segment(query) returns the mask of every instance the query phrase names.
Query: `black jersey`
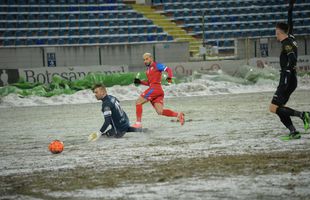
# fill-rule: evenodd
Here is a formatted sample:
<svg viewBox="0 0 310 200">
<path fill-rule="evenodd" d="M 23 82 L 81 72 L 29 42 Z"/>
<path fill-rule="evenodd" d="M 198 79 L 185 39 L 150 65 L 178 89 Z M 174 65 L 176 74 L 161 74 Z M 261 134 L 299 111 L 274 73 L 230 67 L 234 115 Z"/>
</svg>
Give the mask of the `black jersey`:
<svg viewBox="0 0 310 200">
<path fill-rule="evenodd" d="M 298 53 L 297 48 L 297 44 L 294 37 L 292 35 L 288 35 L 290 36 L 288 37 L 282 41 L 281 40 L 282 46 L 280 57 L 280 61 L 281 71 L 285 71 L 288 70 L 290 71 L 295 69 L 297 61 Z"/>
<path fill-rule="evenodd" d="M 130 125 L 129 124 L 129 120 L 127 115 L 123 110 L 120 105 L 119 100 L 115 97 L 110 95 L 106 95 L 102 100 L 102 111 L 105 118 L 105 122 L 100 130 L 102 132 L 104 132 L 109 125 L 110 125 L 119 132 L 126 131 Z"/>
</svg>

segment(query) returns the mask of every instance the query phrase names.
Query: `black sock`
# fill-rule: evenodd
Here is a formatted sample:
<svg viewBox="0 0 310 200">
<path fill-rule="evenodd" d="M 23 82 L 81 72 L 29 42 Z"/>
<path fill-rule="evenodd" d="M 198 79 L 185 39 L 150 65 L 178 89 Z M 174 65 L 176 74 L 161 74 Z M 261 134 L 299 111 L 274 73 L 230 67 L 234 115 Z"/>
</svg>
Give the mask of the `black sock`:
<svg viewBox="0 0 310 200">
<path fill-rule="evenodd" d="M 288 128 L 291 133 L 296 131 L 296 130 L 292 122 L 290 117 L 284 113 L 280 112 L 279 114 L 277 110 L 277 115 L 279 116 L 280 120 L 285 126 L 287 128 Z"/>
<path fill-rule="evenodd" d="M 295 133 L 296 131 L 296 127 L 295 129 L 294 125 L 289 126 L 288 128 L 290 132 L 291 133 Z"/>
<path fill-rule="evenodd" d="M 277 115 L 279 111 L 279 113 L 284 113 L 288 116 L 294 116 L 302 118 L 302 112 L 297 111 L 288 107 L 278 107 L 276 113 L 277 111 Z"/>
</svg>

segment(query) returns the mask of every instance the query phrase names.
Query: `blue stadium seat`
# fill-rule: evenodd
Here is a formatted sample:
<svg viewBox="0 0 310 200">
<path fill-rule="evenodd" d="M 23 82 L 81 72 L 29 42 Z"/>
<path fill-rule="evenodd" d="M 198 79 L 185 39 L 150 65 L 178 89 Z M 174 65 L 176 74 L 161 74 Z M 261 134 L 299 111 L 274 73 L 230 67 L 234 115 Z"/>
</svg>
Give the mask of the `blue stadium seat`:
<svg viewBox="0 0 310 200">
<path fill-rule="evenodd" d="M 37 42 L 33 39 L 27 39 L 26 41 L 26 45 L 35 45 L 36 43 Z"/>
<path fill-rule="evenodd" d="M 119 41 L 119 37 L 109 37 L 109 43 L 117 43 Z"/>
<path fill-rule="evenodd" d="M 48 27 L 51 28 L 59 27 L 58 21 L 53 21 L 55 22 L 50 21 L 49 23 L 48 21 Z"/>
<path fill-rule="evenodd" d="M 56 44 L 60 45 L 64 45 L 65 43 L 65 39 L 60 38 L 60 39 L 57 40 Z"/>
<path fill-rule="evenodd" d="M 58 34 L 60 36 L 67 36 L 66 30 L 64 29 L 59 29 Z"/>
<path fill-rule="evenodd" d="M 45 31 L 41 30 L 40 30 L 38 31 L 37 32 L 37 36 L 45 36 L 46 35 Z"/>
<path fill-rule="evenodd" d="M 97 17 L 92 13 L 91 12 L 88 16 L 88 19 L 93 20 L 91 19 L 96 19 Z"/>
<path fill-rule="evenodd" d="M 72 29 L 71 28 L 68 32 L 68 35 L 71 36 L 76 35 L 76 31 Z"/>
<path fill-rule="evenodd" d="M 48 30 L 48 36 L 56 36 L 57 35 L 56 30 Z"/>
<path fill-rule="evenodd" d="M 65 21 L 60 21 L 59 23 L 59 27 L 68 27 L 67 22 Z"/>
<path fill-rule="evenodd" d="M 145 31 L 143 27 L 138 27 L 137 29 L 137 33 L 141 34 L 144 33 L 145 33 Z"/>
<path fill-rule="evenodd" d="M 15 42 L 15 43 L 16 46 L 25 45 L 26 43 L 27 42 L 23 39 L 16 39 Z"/>
<path fill-rule="evenodd" d="M 4 46 L 9 46 L 14 45 L 14 40 L 6 39 L 5 39 L 3 43 Z"/>
<path fill-rule="evenodd" d="M 68 43 L 71 44 L 77 44 L 78 43 L 77 38 L 73 38 L 71 37 L 68 39 Z"/>
<path fill-rule="evenodd" d="M 68 0 L 68 3 L 72 5 L 74 4 L 78 4 L 79 3 L 78 0 Z"/>
<path fill-rule="evenodd" d="M 28 4 L 33 5 L 34 5 L 38 4 L 36 0 L 28 0 Z"/>
<path fill-rule="evenodd" d="M 25 20 L 25 15 L 21 14 L 18 14 L 17 16 L 17 20 Z"/>
<path fill-rule="evenodd" d="M 89 26 L 88 21 L 79 21 L 78 26 L 81 27 L 88 27 Z"/>
<path fill-rule="evenodd" d="M 170 35 L 168 35 L 167 40 L 169 41 L 173 41 L 173 37 Z"/>
<path fill-rule="evenodd" d="M 157 41 L 163 41 L 164 40 L 164 36 L 162 35 L 158 35 L 157 37 Z"/>
<path fill-rule="evenodd" d="M 97 39 L 95 38 L 90 38 L 89 41 L 90 44 L 93 44 L 97 43 Z"/>
<path fill-rule="evenodd" d="M 79 40 L 79 44 L 88 44 L 89 43 L 89 39 L 87 38 L 80 38 Z"/>
<path fill-rule="evenodd" d="M 47 40 L 45 39 L 38 39 L 34 41 L 33 40 L 33 44 L 39 45 L 43 45 L 47 44 Z"/>
<path fill-rule="evenodd" d="M 79 34 L 80 36 L 87 35 L 88 35 L 88 30 L 84 29 L 79 29 Z"/>
<path fill-rule="evenodd" d="M 157 27 L 157 33 L 162 33 L 163 32 L 163 28 L 159 27 Z"/>
<path fill-rule="evenodd" d="M 36 15 L 35 15 L 31 13 L 29 13 L 28 16 L 28 20 L 32 20 L 36 20 Z M 28 21 L 28 22 L 29 22 L 30 21 Z"/>
<path fill-rule="evenodd" d="M 69 27 L 77 27 L 78 25 L 77 21 L 69 21 Z"/>
<path fill-rule="evenodd" d="M 138 40 L 139 42 L 143 42 L 147 41 L 147 36 L 145 35 L 141 35 L 143 36 L 138 36 Z"/>
<path fill-rule="evenodd" d="M 3 35 L 5 36 L 3 37 L 15 37 L 15 31 L 5 31 Z"/>
<path fill-rule="evenodd" d="M 99 43 L 108 43 L 108 38 L 106 37 L 100 37 L 99 39 Z"/>
<path fill-rule="evenodd" d="M 55 39 L 49 38 L 47 42 L 48 45 L 53 45 L 57 44 L 57 40 Z"/>
<path fill-rule="evenodd" d="M 16 33 L 16 37 L 22 37 L 26 36 L 26 32 L 21 30 L 17 30 Z"/>
<path fill-rule="evenodd" d="M 147 33 L 155 33 L 156 31 L 156 27 L 151 26 L 153 27 L 150 26 L 148 27 L 147 28 Z"/>
<path fill-rule="evenodd" d="M 126 33 L 125 29 L 121 28 L 120 28 L 118 32 L 120 33 L 118 34 L 126 34 Z"/>
<path fill-rule="evenodd" d="M 6 28 L 6 23 L 0 23 L 0 28 L 4 28 L 2 29 Z"/>
<path fill-rule="evenodd" d="M 87 34 L 92 35 L 97 35 L 97 29 L 95 28 L 91 28 L 90 30 L 89 28 L 89 33 Z"/>
<path fill-rule="evenodd" d="M 27 37 L 31 37 L 34 36 L 34 31 L 30 30 L 28 30 L 27 33 Z"/>
<path fill-rule="evenodd" d="M 143 20 L 138 20 L 140 19 L 136 20 L 136 24 L 139 25 L 147 25 L 147 21 Z"/>
<path fill-rule="evenodd" d="M 104 28 L 100 29 L 99 30 L 99 35 L 103 35 L 107 34 L 108 30 L 106 29 L 102 29 Z"/>
<path fill-rule="evenodd" d="M 6 16 L 4 14 L 0 13 L 0 20 L 6 20 Z M 1 12 L 1 11 L 0 10 L 0 12 Z"/>
<path fill-rule="evenodd" d="M 96 27 L 97 25 L 96 21 L 89 21 L 89 26 L 92 27 Z"/>
<path fill-rule="evenodd" d="M 16 25 L 17 28 L 26 28 L 27 26 L 27 24 L 23 22 L 18 22 Z"/>
<path fill-rule="evenodd" d="M 8 12 L 17 12 L 17 7 L 9 7 L 7 8 Z"/>
</svg>

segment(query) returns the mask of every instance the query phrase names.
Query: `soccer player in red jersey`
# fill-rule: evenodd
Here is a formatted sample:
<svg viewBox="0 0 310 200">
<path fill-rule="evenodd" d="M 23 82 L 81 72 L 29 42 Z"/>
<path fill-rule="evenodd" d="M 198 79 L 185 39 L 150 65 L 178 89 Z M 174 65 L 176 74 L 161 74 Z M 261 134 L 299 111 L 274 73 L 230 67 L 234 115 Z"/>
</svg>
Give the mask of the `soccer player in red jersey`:
<svg viewBox="0 0 310 200">
<path fill-rule="evenodd" d="M 136 101 L 136 115 L 137 119 L 135 124 L 131 126 L 138 128 L 142 128 L 142 122 L 141 124 L 142 116 L 142 109 L 143 111 L 142 105 L 147 102 L 150 101 L 152 105 L 156 111 L 159 115 L 163 115 L 169 117 L 176 117 L 182 126 L 185 121 L 183 112 L 175 112 L 169 109 L 163 109 L 164 92 L 161 85 L 162 72 L 167 72 L 168 76 L 167 81 L 171 84 L 173 75 L 171 68 L 168 67 L 160 63 L 155 62 L 151 54 L 150 53 L 146 53 L 143 55 L 144 63 L 147 67 L 146 74 L 147 76 L 147 80 L 141 80 L 135 77 L 134 83 L 149 86 L 149 88 L 143 92 L 140 96 Z"/>
</svg>

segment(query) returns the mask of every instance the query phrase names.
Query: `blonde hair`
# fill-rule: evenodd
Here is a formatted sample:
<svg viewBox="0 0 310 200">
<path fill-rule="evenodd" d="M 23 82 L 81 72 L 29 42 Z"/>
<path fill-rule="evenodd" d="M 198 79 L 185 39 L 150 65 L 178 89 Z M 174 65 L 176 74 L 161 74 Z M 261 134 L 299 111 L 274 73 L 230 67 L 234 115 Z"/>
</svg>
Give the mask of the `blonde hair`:
<svg viewBox="0 0 310 200">
<path fill-rule="evenodd" d="M 143 54 L 143 58 L 147 56 L 147 57 L 151 57 L 152 59 L 152 54 L 147 52 Z"/>
</svg>

